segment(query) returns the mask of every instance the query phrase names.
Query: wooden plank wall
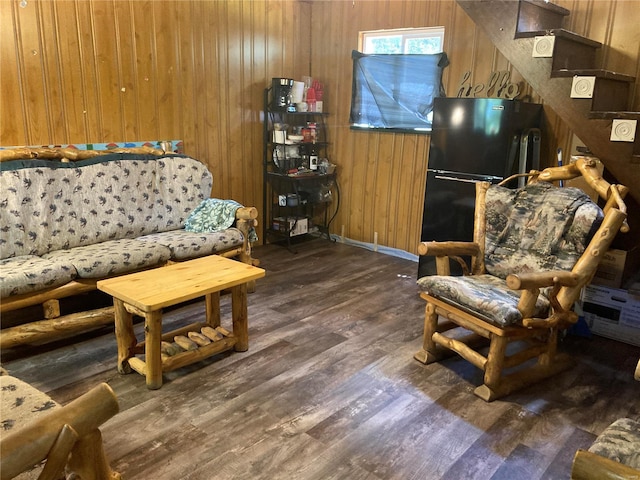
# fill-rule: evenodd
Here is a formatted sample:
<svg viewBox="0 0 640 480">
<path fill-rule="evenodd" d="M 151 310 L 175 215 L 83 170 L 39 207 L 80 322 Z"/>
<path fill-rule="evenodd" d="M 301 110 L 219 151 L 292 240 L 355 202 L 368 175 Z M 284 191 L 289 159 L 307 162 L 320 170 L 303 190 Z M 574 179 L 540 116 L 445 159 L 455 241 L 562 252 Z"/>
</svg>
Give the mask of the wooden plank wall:
<svg viewBox="0 0 640 480">
<path fill-rule="evenodd" d="M 429 137 L 420 135 L 352 132 L 348 126 L 352 73 L 351 51 L 358 48 L 358 31 L 406 27 L 445 26 L 445 48 L 451 64 L 444 72 L 444 84 L 448 96 L 456 96 L 462 73 L 472 71 L 472 84 L 485 83 L 492 70 L 512 70 L 512 81 L 521 82 L 522 78 L 453 1 L 328 1 L 314 0 L 312 16 L 312 74 L 327 83 L 325 104 L 332 115 L 329 120 L 333 159 L 337 164 L 342 193 L 341 209 L 332 228 L 339 234 L 343 225 L 347 237 L 366 242 L 373 242 L 377 231 L 378 243 L 415 253 L 420 234 L 429 143 Z M 601 59 L 606 68 L 636 76 L 640 75 L 638 15 L 640 2 L 607 0 L 561 0 L 556 2 L 572 11 L 567 26 L 574 31 L 609 45 L 602 50 Z M 554 162 L 556 149 L 559 145 L 569 152 L 573 135 L 549 107 L 545 106 L 548 133 L 543 139 L 544 161 Z M 523 85 L 523 94 L 535 102 L 542 101 L 527 85 Z M 640 107 L 640 91 L 637 83 L 633 103 L 637 111 Z"/>
<path fill-rule="evenodd" d="M 309 36 L 310 4 L 281 0 L 258 1 L 102 0 L 2 0 L 0 4 L 1 31 L 0 74 L 0 144 L 4 146 L 184 139 L 186 153 L 206 162 L 214 173 L 214 195 L 259 207 L 262 197 L 262 139 L 261 114 L 263 91 L 273 77 L 300 77 L 309 73 L 310 55 Z"/>
<path fill-rule="evenodd" d="M 261 208 L 262 196 L 262 93 L 272 77 L 301 77 L 312 72 L 326 87 L 325 109 L 330 112 L 331 159 L 337 164 L 342 193 L 341 211 L 332 225 L 332 231 L 360 241 L 372 242 L 377 231 L 379 244 L 414 252 L 419 236 L 429 141 L 429 136 L 351 132 L 348 127 L 351 86 L 351 51 L 357 47 L 358 30 L 445 25 L 445 48 L 452 62 L 445 72 L 444 82 L 448 95 L 455 95 L 463 71 L 472 70 L 472 83 L 486 82 L 490 72 L 511 67 L 452 0 L 433 1 L 391 0 L 231 0 L 227 1 L 173 0 L 1 0 L 0 5 L 0 145 L 9 145 L 104 142 L 183 138 L 186 152 L 206 162 L 214 173 L 214 195 Z M 639 76 L 637 14 L 640 1 L 590 0 L 559 0 L 573 12 L 569 22 L 572 29 L 610 45 L 601 55 L 609 68 Z M 558 145 L 568 150 L 572 132 L 546 107 L 549 130 L 544 147 L 549 157 Z M 540 100 L 525 84 L 523 93 L 535 101 Z M 640 92 L 636 86 L 634 104 L 639 109 Z M 512 72 L 513 81 L 521 81 L 517 72 Z"/>
</svg>

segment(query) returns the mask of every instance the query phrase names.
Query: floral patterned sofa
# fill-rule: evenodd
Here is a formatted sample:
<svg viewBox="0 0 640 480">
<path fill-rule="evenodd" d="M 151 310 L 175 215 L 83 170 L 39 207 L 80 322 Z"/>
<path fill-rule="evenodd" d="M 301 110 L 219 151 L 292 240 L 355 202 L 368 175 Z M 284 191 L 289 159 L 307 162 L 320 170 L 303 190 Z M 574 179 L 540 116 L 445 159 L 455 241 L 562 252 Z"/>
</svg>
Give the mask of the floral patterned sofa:
<svg viewBox="0 0 640 480">
<path fill-rule="evenodd" d="M 212 254 L 220 254 L 252 264 L 251 243 L 257 210 L 231 201 L 209 199 L 213 178 L 204 163 L 184 155 L 165 155 L 160 151 L 161 155 L 122 153 L 112 153 L 71 161 L 51 155 L 34 155 L 30 158 L 5 160 L 0 163 L 0 284 L 2 314 L 39 304 L 44 306 L 44 319 L 3 329 L 0 333 L 0 348 L 54 339 L 59 334 L 67 334 L 112 322 L 111 307 L 61 316 L 59 299 L 94 290 L 97 280 Z"/>
</svg>

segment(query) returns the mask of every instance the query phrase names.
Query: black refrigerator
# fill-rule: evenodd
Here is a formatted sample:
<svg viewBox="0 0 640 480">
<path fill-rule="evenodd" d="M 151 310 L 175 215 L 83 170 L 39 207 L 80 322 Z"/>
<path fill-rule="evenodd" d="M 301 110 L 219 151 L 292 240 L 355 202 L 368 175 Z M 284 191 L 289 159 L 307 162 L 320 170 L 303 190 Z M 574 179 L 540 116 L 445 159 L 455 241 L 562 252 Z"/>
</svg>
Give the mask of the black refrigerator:
<svg viewBox="0 0 640 480">
<path fill-rule="evenodd" d="M 482 181 L 496 183 L 513 174 L 539 168 L 540 132 L 543 105 L 517 101 L 492 98 L 436 98 L 434 104 L 432 133 L 429 153 L 422 226 L 421 241 L 471 241 L 473 237 L 473 220 L 475 205 L 475 183 Z M 418 277 L 436 274 L 434 257 L 420 256 L 419 261 Z M 452 274 L 460 274 L 462 270 L 452 263 Z M 514 187 L 524 184 L 523 180 L 512 182 L 507 186 Z"/>
</svg>

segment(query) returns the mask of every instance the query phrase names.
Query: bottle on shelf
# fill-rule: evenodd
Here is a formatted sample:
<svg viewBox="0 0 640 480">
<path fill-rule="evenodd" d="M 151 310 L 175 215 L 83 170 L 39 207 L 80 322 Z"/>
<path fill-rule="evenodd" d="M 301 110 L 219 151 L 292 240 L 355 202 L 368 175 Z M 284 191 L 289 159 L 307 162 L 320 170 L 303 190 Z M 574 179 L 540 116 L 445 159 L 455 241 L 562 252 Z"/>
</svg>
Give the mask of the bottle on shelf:
<svg viewBox="0 0 640 480">
<path fill-rule="evenodd" d="M 310 147 L 309 156 L 309 169 L 313 171 L 317 171 L 319 166 L 318 155 L 318 154 L 314 144 Z"/>
</svg>

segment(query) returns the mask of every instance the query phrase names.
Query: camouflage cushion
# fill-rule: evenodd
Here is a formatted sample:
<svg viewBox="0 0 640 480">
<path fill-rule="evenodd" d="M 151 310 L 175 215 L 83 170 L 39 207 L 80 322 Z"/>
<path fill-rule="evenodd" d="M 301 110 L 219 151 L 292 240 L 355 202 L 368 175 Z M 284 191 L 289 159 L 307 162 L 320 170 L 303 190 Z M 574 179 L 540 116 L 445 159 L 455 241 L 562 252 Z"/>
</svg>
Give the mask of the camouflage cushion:
<svg viewBox="0 0 640 480">
<path fill-rule="evenodd" d="M 441 299 L 489 322 L 499 326 L 509 326 L 523 319 L 517 307 L 520 295 L 518 291 L 513 291 L 506 286 L 505 280 L 489 275 L 478 275 L 476 276 L 426 276 L 419 279 L 418 284 L 422 290 L 431 295 Z M 535 316 L 544 316 L 549 307 L 549 301 L 541 294 L 536 303 Z"/>
<path fill-rule="evenodd" d="M 498 326 L 504 327 L 522 321 L 522 316 L 517 307 L 521 292 L 509 290 L 504 279 L 510 274 L 556 270 L 571 270 L 584 251 L 603 218 L 602 210 L 581 190 L 574 188 L 559 188 L 549 183 L 539 182 L 514 190 L 498 186 L 489 187 L 486 197 L 486 210 L 485 275 L 464 277 L 428 276 L 417 280 L 422 290 Z M 549 303 L 543 292 L 537 300 L 533 317 L 546 317 Z"/>
<path fill-rule="evenodd" d="M 516 190 L 493 185 L 486 193 L 486 223 L 485 260 L 486 272 L 503 279 L 510 274 L 556 270 L 571 270 L 584 251 L 593 234 L 599 226 L 603 218 L 602 210 L 581 190 L 576 188 L 559 188 L 545 182 L 537 182 Z"/>
<path fill-rule="evenodd" d="M 627 418 L 623 418 L 617 420 L 603 431 L 589 449 L 590 452 L 594 453 L 618 462 L 633 468 L 640 469 L 640 422 Z"/>
</svg>

